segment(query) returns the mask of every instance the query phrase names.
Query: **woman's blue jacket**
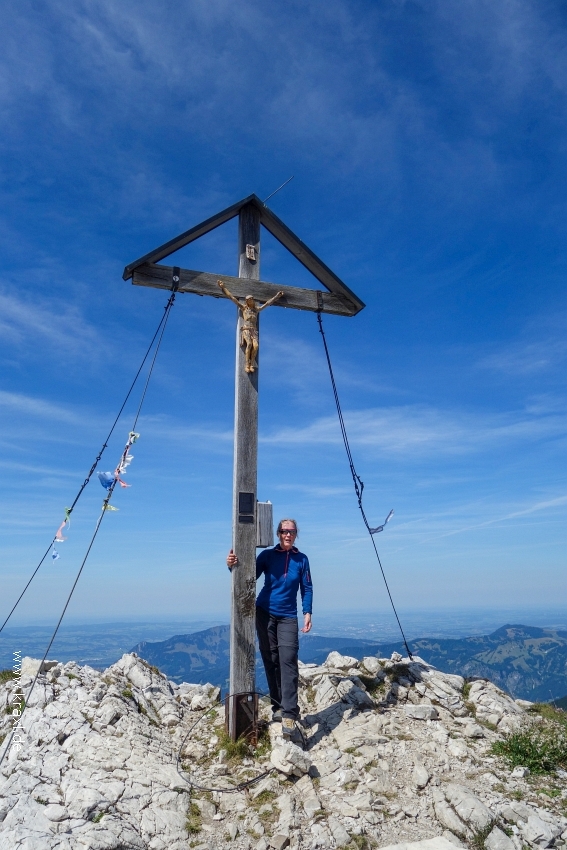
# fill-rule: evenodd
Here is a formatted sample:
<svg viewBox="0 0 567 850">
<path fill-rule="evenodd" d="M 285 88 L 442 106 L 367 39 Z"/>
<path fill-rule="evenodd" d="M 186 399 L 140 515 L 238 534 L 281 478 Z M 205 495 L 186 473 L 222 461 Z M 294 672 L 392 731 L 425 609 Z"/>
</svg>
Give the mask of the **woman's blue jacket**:
<svg viewBox="0 0 567 850">
<path fill-rule="evenodd" d="M 301 595 L 303 613 L 312 613 L 312 603 L 313 589 L 308 558 L 296 548 L 286 551 L 279 544 L 273 548 L 263 550 L 257 557 L 256 566 L 256 579 L 263 573 L 265 578 L 264 585 L 257 598 L 256 604 L 274 616 L 281 617 L 297 617 L 297 594 L 299 589 Z"/>
</svg>

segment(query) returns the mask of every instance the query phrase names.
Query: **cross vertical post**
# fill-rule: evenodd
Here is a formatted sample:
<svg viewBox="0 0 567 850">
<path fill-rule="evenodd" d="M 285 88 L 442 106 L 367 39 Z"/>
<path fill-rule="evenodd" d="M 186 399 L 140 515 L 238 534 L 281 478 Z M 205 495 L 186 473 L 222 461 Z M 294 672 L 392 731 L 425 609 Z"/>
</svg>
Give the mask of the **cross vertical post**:
<svg viewBox="0 0 567 850">
<path fill-rule="evenodd" d="M 228 712 L 229 734 L 234 741 L 250 727 L 251 714 L 255 718 L 255 625 L 256 567 L 256 534 L 258 415 L 258 368 L 252 372 L 245 372 L 245 355 L 241 343 L 242 316 L 239 310 L 236 335 L 234 458 L 233 485 L 233 524 L 232 547 L 238 558 L 238 565 L 232 572 L 230 651 L 230 691 Z M 260 279 L 260 214 L 254 206 L 248 205 L 240 209 L 238 235 L 239 264 L 238 277 L 256 281 Z M 247 255 L 254 253 L 254 259 Z"/>
</svg>

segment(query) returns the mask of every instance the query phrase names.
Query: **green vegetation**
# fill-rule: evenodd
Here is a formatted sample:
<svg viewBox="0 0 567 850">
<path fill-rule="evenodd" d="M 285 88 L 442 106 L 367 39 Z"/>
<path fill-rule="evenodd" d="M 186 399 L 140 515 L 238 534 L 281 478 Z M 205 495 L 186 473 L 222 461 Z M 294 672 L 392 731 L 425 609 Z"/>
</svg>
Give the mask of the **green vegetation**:
<svg viewBox="0 0 567 850">
<path fill-rule="evenodd" d="M 269 727 L 267 726 L 261 726 L 258 731 L 258 742 L 256 747 L 253 751 L 253 753 L 256 758 L 260 758 L 267 755 L 271 752 L 271 743 L 269 733 Z"/>
<path fill-rule="evenodd" d="M 163 676 L 163 675 L 157 666 L 151 664 L 142 658 L 141 657 L 138 659 L 140 663 L 148 669 L 157 674 L 161 676 Z"/>
<path fill-rule="evenodd" d="M 388 686 L 384 680 L 362 675 L 359 675 L 358 677 L 370 695 L 374 698 L 381 697 L 385 695 Z"/>
<path fill-rule="evenodd" d="M 65 675 L 71 680 L 80 678 L 76 675 L 71 673 L 66 673 L 63 675 Z"/>
<path fill-rule="evenodd" d="M 245 758 L 252 754 L 252 750 L 248 742 L 244 737 L 240 737 L 234 742 L 225 729 L 220 729 L 218 735 L 219 740 L 217 752 L 223 749 L 226 751 L 227 763 L 234 765 L 240 762 Z"/>
<path fill-rule="evenodd" d="M 530 713 L 538 715 L 549 721 L 555 722 L 567 728 L 567 712 L 551 703 L 535 703 L 529 711 Z"/>
<path fill-rule="evenodd" d="M 189 835 L 194 835 L 200 832 L 202 827 L 202 819 L 199 807 L 193 802 L 191 802 L 188 810 L 186 824 L 186 828 Z"/>
<path fill-rule="evenodd" d="M 34 798 L 37 803 L 44 806 L 48 805 L 48 801 L 45 799 L 40 797 L 36 797 Z"/>
<path fill-rule="evenodd" d="M 105 813 L 103 812 L 98 812 L 98 813 L 94 815 L 91 819 L 93 823 L 99 823 L 102 819 L 103 818 Z"/>
<path fill-rule="evenodd" d="M 473 836 L 471 840 L 471 844 L 474 850 L 485 850 L 485 842 L 493 828 L 496 822 L 492 821 L 488 825 L 481 830 L 477 831 Z"/>
<path fill-rule="evenodd" d="M 133 699 L 133 693 L 131 689 L 130 688 L 126 688 L 122 690 L 122 696 L 123 696 L 128 699 Z"/>
<path fill-rule="evenodd" d="M 0 671 L 0 684 L 3 684 L 9 681 L 13 680 L 17 678 L 19 674 L 15 673 L 14 671 L 9 669 L 5 669 Z"/>
<path fill-rule="evenodd" d="M 368 836 L 362 834 L 360 835 L 353 835 L 349 844 L 347 847 L 353 850 L 369 850 L 373 845 L 369 840 Z"/>
<path fill-rule="evenodd" d="M 557 788 L 543 788 L 539 790 L 539 794 L 540 793 L 553 798 L 557 797 L 561 795 L 561 790 Z"/>
<path fill-rule="evenodd" d="M 504 758 L 511 767 L 520 766 L 528 767 L 532 774 L 544 774 L 551 773 L 559 767 L 567 767 L 567 715 L 552 706 L 546 704 L 536 706 L 532 711 L 543 717 L 543 722 L 527 722 L 519 729 L 506 735 L 503 740 L 495 742 L 492 746 L 492 752 Z"/>
<path fill-rule="evenodd" d="M 259 807 L 266 804 L 271 803 L 275 799 L 277 795 L 272 791 L 266 789 L 261 792 L 252 802 L 255 807 Z"/>
<path fill-rule="evenodd" d="M 466 681 L 463 687 L 462 695 L 464 701 L 468 700 L 470 693 L 471 687 L 471 683 L 467 681 Z"/>
<path fill-rule="evenodd" d="M 23 693 L 15 695 L 22 698 L 7 705 L 5 709 L 5 713 L 9 715 L 13 714 L 17 710 L 21 713 L 24 709 L 26 704 Z"/>
<path fill-rule="evenodd" d="M 268 725 L 259 727 L 258 734 L 258 742 L 255 748 L 246 738 L 241 736 L 235 741 L 232 740 L 225 728 L 218 729 L 216 733 L 218 740 L 214 755 L 218 754 L 221 750 L 225 750 L 227 763 L 234 767 L 241 762 L 245 758 L 260 758 L 269 753 L 271 749 Z M 209 755 L 205 760 L 211 756 Z"/>
</svg>

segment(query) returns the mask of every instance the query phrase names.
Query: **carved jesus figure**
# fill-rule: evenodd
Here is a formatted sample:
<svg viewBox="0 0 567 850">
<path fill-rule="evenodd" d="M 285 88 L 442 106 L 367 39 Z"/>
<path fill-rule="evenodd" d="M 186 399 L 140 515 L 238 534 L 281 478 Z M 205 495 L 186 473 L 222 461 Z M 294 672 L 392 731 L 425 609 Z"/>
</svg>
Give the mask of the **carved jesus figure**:
<svg viewBox="0 0 567 850">
<path fill-rule="evenodd" d="M 270 299 L 258 307 L 252 295 L 247 295 L 242 303 L 226 287 L 223 282 L 219 280 L 218 285 L 226 296 L 236 304 L 242 317 L 240 344 L 245 348 L 245 372 L 252 373 L 257 367 L 256 356 L 259 348 L 258 327 L 257 319 L 259 312 L 270 306 L 285 294 L 280 290 Z"/>
</svg>

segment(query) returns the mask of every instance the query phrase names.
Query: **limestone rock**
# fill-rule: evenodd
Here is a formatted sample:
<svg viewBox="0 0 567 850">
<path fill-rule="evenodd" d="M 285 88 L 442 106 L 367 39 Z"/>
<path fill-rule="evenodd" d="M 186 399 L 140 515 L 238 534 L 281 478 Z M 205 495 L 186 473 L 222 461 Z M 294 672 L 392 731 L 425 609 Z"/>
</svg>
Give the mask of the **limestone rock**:
<svg viewBox="0 0 567 850">
<path fill-rule="evenodd" d="M 503 692 L 492 683 L 487 680 L 476 680 L 471 683 L 468 699 L 475 707 L 476 715 L 479 720 L 493 724 L 499 728 L 503 723 L 502 731 L 510 731 L 521 719 L 524 713 L 523 708 L 515 701 Z"/>
<path fill-rule="evenodd" d="M 272 750 L 270 758 L 272 764 L 280 771 L 288 776 L 294 775 L 299 776 L 308 773 L 311 766 L 311 761 L 308 755 L 296 745 L 290 742 L 284 742 L 280 745 Z"/>
<path fill-rule="evenodd" d="M 341 670 L 347 670 L 351 668 L 356 668 L 360 665 L 358 659 L 350 656 L 344 656 L 333 650 L 328 656 L 324 663 L 324 666 Z"/>
<path fill-rule="evenodd" d="M 373 676 L 375 676 L 381 670 L 381 666 L 377 658 L 373 656 L 366 656 L 361 659 L 360 666 L 365 670 Z"/>
<path fill-rule="evenodd" d="M 516 766 L 510 774 L 512 778 L 524 778 L 530 774 L 529 768 L 522 766 Z"/>
<path fill-rule="evenodd" d="M 462 848 L 462 850 L 465 850 L 465 845 L 460 841 L 458 837 L 449 830 L 445 830 L 443 833 L 443 837 L 450 841 L 454 846 L 458 848 Z"/>
<path fill-rule="evenodd" d="M 379 850 L 454 850 L 455 845 L 452 841 L 448 840 L 445 836 L 441 835 L 433 838 L 426 839 L 419 841 L 401 843 L 383 846 Z"/>
<path fill-rule="evenodd" d="M 235 850 L 268 850 L 268 843 L 280 840 L 292 850 L 322 850 L 349 845 L 363 835 L 371 846 L 424 850 L 454 850 L 480 830 L 489 831 L 485 850 L 560 847 L 567 834 L 567 820 L 560 815 L 560 800 L 529 796 L 521 803 L 507 796 L 524 781 L 503 778 L 503 764 L 489 754 L 489 744 L 524 716 L 524 707 L 483 679 L 471 682 L 472 702 L 479 718 L 497 729 L 480 726 L 463 700 L 463 678 L 442 673 L 418 658 L 356 659 L 335 653 L 322 665 L 300 664 L 300 702 L 305 750 L 281 738 L 281 725 L 269 723 L 271 756 L 261 751 L 236 763 L 219 749 L 225 711 L 210 711 L 196 724 L 196 711 L 215 707 L 219 690 L 211 685 L 175 684 L 134 654 L 128 654 L 103 673 L 74 663 L 54 664 L 38 675 L 37 685 L 21 726 L 26 745 L 8 755 L 0 772 L 0 850 L 185 850 L 189 844 L 208 850 L 234 845 Z M 16 685 L 0 682 L 0 737 L 9 730 L 14 718 L 4 712 Z M 374 700 L 367 690 L 373 682 L 387 681 L 390 701 Z M 234 782 L 262 777 L 243 792 L 234 792 Z M 494 822 L 510 824 L 514 833 L 511 839 Z M 271 720 L 270 706 L 260 703 L 261 718 Z M 194 790 L 198 786 L 218 789 L 209 796 Z M 185 831 L 189 814 L 193 833 Z"/>
<path fill-rule="evenodd" d="M 564 828 L 559 821 L 552 822 L 554 819 L 544 820 L 539 816 L 535 814 L 530 814 L 526 824 L 522 826 L 522 834 L 530 843 L 535 844 L 543 848 L 549 848 L 561 834 Z"/>
<path fill-rule="evenodd" d="M 422 763 L 416 760 L 413 771 L 412 776 L 412 781 L 416 788 L 420 789 L 425 788 L 430 778 L 428 771 Z"/>
<path fill-rule="evenodd" d="M 465 786 L 454 783 L 449 783 L 445 790 L 445 795 L 447 800 L 453 807 L 460 818 L 477 831 L 484 829 L 494 820 L 494 816 L 490 810 Z"/>
<path fill-rule="evenodd" d="M 464 741 L 457 739 L 450 739 L 447 744 L 447 753 L 451 756 L 455 758 L 462 759 L 466 758 L 468 754 L 468 749 L 466 744 Z"/>
<path fill-rule="evenodd" d="M 514 842 L 500 829 L 495 825 L 484 842 L 486 850 L 516 850 Z"/>
<path fill-rule="evenodd" d="M 470 738 L 484 738 L 485 734 L 484 730 L 478 723 L 470 722 L 464 726 L 463 731 L 463 736 Z"/>
<path fill-rule="evenodd" d="M 445 800 L 441 791 L 434 794 L 434 809 L 435 815 L 440 824 L 455 835 L 465 838 L 472 835 L 471 831 Z"/>
<path fill-rule="evenodd" d="M 409 718 L 420 720 L 434 720 L 438 718 L 438 713 L 433 705 L 422 704 L 418 705 L 412 704 L 405 704 L 404 709 L 405 715 Z"/>
<path fill-rule="evenodd" d="M 328 819 L 328 825 L 334 840 L 337 847 L 342 847 L 347 845 L 350 841 L 350 836 L 344 827 L 336 817 L 330 816 Z"/>
<path fill-rule="evenodd" d="M 45 673 L 58 666 L 59 662 L 52 660 L 51 661 L 47 660 L 42 663 L 40 659 L 36 659 L 26 656 L 21 661 L 21 679 L 29 678 L 33 679 L 40 668 L 41 664 L 41 672 Z"/>
</svg>

